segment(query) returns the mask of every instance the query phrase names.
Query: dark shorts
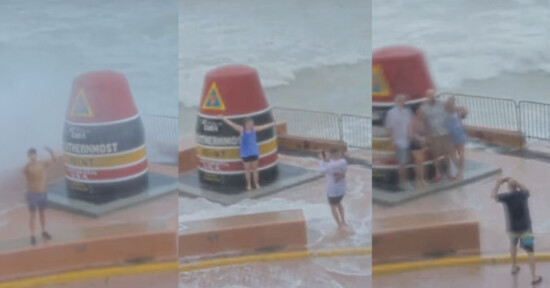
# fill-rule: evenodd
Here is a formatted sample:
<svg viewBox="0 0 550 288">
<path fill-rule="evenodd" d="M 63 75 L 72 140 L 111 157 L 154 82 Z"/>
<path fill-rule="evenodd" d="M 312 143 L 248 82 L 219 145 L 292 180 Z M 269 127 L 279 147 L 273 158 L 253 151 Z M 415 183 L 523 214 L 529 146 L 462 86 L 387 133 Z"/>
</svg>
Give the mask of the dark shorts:
<svg viewBox="0 0 550 288">
<path fill-rule="evenodd" d="M 330 205 L 336 205 L 340 204 L 344 196 L 343 194 L 342 196 L 332 197 L 328 197 L 328 201 Z"/>
<path fill-rule="evenodd" d="M 249 162 L 253 162 L 258 160 L 259 158 L 259 156 L 258 155 L 254 155 L 252 156 L 242 157 L 242 161 L 247 163 Z"/>
<path fill-rule="evenodd" d="M 511 244 L 516 246 L 516 245 L 520 244 L 520 247 L 527 252 L 533 253 L 534 251 L 534 237 L 532 233 L 530 232 L 524 232 L 522 233 L 510 233 L 509 237 L 510 237 Z"/>
<path fill-rule="evenodd" d="M 46 193 L 35 193 L 27 192 L 26 197 L 26 199 L 29 211 L 33 212 L 37 210 L 45 210 L 47 207 L 48 202 Z"/>
<path fill-rule="evenodd" d="M 415 151 L 424 149 L 424 147 L 419 143 L 421 142 L 416 141 L 412 141 L 410 144 L 410 149 L 411 151 Z"/>
</svg>

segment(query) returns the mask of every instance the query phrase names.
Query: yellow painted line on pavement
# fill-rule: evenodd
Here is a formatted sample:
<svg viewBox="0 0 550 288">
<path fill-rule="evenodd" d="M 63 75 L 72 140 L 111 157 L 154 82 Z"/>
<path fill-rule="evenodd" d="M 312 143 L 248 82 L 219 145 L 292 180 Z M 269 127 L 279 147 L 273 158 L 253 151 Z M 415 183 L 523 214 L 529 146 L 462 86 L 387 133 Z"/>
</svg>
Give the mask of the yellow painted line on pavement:
<svg viewBox="0 0 550 288">
<path fill-rule="evenodd" d="M 372 272 L 374 276 L 388 275 L 413 271 L 434 269 L 451 267 L 472 266 L 491 265 L 498 264 L 511 263 L 511 257 L 508 255 L 496 255 L 492 256 L 472 256 L 466 257 L 444 258 L 431 260 L 397 263 L 377 265 L 373 265 Z M 534 255 L 537 262 L 550 262 L 550 253 L 543 253 Z M 527 255 L 522 255 L 517 258 L 518 262 L 527 262 Z"/>
<path fill-rule="evenodd" d="M 235 265 L 258 262 L 271 262 L 289 260 L 295 260 L 309 258 L 317 258 L 353 256 L 362 256 L 371 254 L 371 248 L 342 248 L 338 249 L 315 251 L 302 251 L 275 253 L 208 260 L 182 264 L 178 266 L 177 262 L 154 263 L 129 266 L 101 268 L 70 272 L 52 275 L 31 278 L 0 283 L 0 288 L 26 288 L 59 285 L 82 282 L 89 280 L 144 274 L 176 271 L 185 272 L 224 266 Z"/>
<path fill-rule="evenodd" d="M 174 262 L 155 263 L 129 266 L 103 268 L 77 271 L 64 273 L 53 275 L 37 277 L 0 283 L 0 288 L 26 288 L 58 285 L 82 282 L 89 280 L 100 279 L 110 277 L 116 277 L 132 275 L 164 272 L 168 272 L 172 271 L 177 274 L 178 264 L 175 260 Z"/>
<path fill-rule="evenodd" d="M 195 262 L 181 264 L 179 268 L 180 272 L 188 272 L 198 270 L 227 266 L 261 262 L 270 262 L 290 260 L 296 260 L 310 258 L 344 257 L 345 256 L 365 256 L 371 254 L 371 248 L 339 248 L 341 249 L 336 249 L 316 251 L 303 251 L 285 252 L 264 254 L 258 255 L 244 256 L 206 260 Z"/>
</svg>

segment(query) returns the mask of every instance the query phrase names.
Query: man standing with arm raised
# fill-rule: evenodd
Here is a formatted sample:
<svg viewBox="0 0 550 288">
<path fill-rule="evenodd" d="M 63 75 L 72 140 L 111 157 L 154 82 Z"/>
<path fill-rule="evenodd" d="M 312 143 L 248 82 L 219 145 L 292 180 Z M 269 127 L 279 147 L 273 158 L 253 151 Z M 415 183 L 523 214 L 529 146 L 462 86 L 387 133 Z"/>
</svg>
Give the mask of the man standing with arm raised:
<svg viewBox="0 0 550 288">
<path fill-rule="evenodd" d="M 47 168 L 51 166 L 56 160 L 55 154 L 51 149 L 46 147 L 45 149 L 49 152 L 51 159 L 50 161 L 38 161 L 36 149 L 32 148 L 28 150 L 28 155 L 29 161 L 25 166 L 23 172 L 26 178 L 27 186 L 26 200 L 30 214 L 30 222 L 29 222 L 31 233 L 31 244 L 35 246 L 36 242 L 35 231 L 36 213 L 38 210 L 40 221 L 43 240 L 50 240 L 51 238 L 50 234 L 46 231 L 45 209 L 47 208 L 47 196 L 46 192 L 47 184 Z"/>
<path fill-rule="evenodd" d="M 319 154 L 320 162 L 320 171 L 327 177 L 327 184 L 326 191 L 327 199 L 331 208 L 331 211 L 339 229 L 347 228 L 347 224 L 345 218 L 344 208 L 341 202 L 345 195 L 347 187 L 346 182 L 347 161 L 343 158 L 340 150 L 336 149 L 331 149 L 330 154 L 330 160 L 323 151 Z"/>
<path fill-rule="evenodd" d="M 507 218 L 507 226 L 509 235 L 511 242 L 510 250 L 512 261 L 512 274 L 516 275 L 520 269 L 517 265 L 517 247 L 518 243 L 527 252 L 532 276 L 532 285 L 542 282 L 542 277 L 536 275 L 536 266 L 534 254 L 534 238 L 532 232 L 531 221 L 528 203 L 528 199 L 530 194 L 527 188 L 514 179 L 508 177 L 498 179 L 492 192 L 491 197 L 504 205 Z M 508 182 L 508 188 L 509 192 L 503 193 L 498 193 L 501 185 Z"/>
</svg>

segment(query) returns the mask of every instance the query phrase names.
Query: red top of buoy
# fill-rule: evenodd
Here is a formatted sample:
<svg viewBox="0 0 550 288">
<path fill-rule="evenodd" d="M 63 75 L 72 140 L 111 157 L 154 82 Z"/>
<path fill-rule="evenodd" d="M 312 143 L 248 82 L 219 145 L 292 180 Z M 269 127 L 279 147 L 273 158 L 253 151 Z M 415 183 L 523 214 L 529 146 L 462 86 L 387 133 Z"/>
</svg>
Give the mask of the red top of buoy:
<svg viewBox="0 0 550 288">
<path fill-rule="evenodd" d="M 373 52 L 373 75 L 372 96 L 373 104 L 378 103 L 394 102 L 395 95 L 402 94 L 407 94 L 410 100 L 415 100 L 425 97 L 426 91 L 434 86 L 427 66 L 422 51 L 416 48 L 407 46 L 392 46 L 379 49 Z"/>
<path fill-rule="evenodd" d="M 200 113 L 205 115 L 214 116 L 221 114 L 228 116 L 251 114 L 267 109 L 269 106 L 264 93 L 257 71 L 250 67 L 242 65 L 231 65 L 218 68 L 211 71 L 206 75 L 199 109 Z"/>
<path fill-rule="evenodd" d="M 126 77 L 119 73 L 112 71 L 96 71 L 79 75 L 73 82 L 66 120 L 78 123 L 100 123 L 117 121 L 122 120 L 136 116 L 138 112 L 133 99 Z"/>
</svg>

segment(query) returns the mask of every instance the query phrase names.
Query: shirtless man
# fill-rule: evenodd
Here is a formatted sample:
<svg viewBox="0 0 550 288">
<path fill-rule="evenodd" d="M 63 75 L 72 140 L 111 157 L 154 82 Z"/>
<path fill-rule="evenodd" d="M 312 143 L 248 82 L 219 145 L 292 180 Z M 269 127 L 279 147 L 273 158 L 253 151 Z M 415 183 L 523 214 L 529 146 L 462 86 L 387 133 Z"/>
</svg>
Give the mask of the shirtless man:
<svg viewBox="0 0 550 288">
<path fill-rule="evenodd" d="M 44 148 L 51 154 L 51 161 L 37 161 L 37 153 L 36 149 L 32 148 L 28 150 L 29 161 L 25 166 L 23 171 L 25 175 L 27 183 L 27 188 L 26 199 L 30 213 L 31 244 L 35 246 L 36 242 L 35 231 L 36 213 L 38 210 L 40 221 L 43 240 L 50 240 L 51 236 L 45 229 L 46 220 L 45 219 L 45 210 L 47 206 L 47 196 L 46 192 L 47 184 L 47 177 L 46 172 L 47 168 L 53 164 L 56 160 L 55 154 L 53 152 L 50 148 Z"/>
</svg>

